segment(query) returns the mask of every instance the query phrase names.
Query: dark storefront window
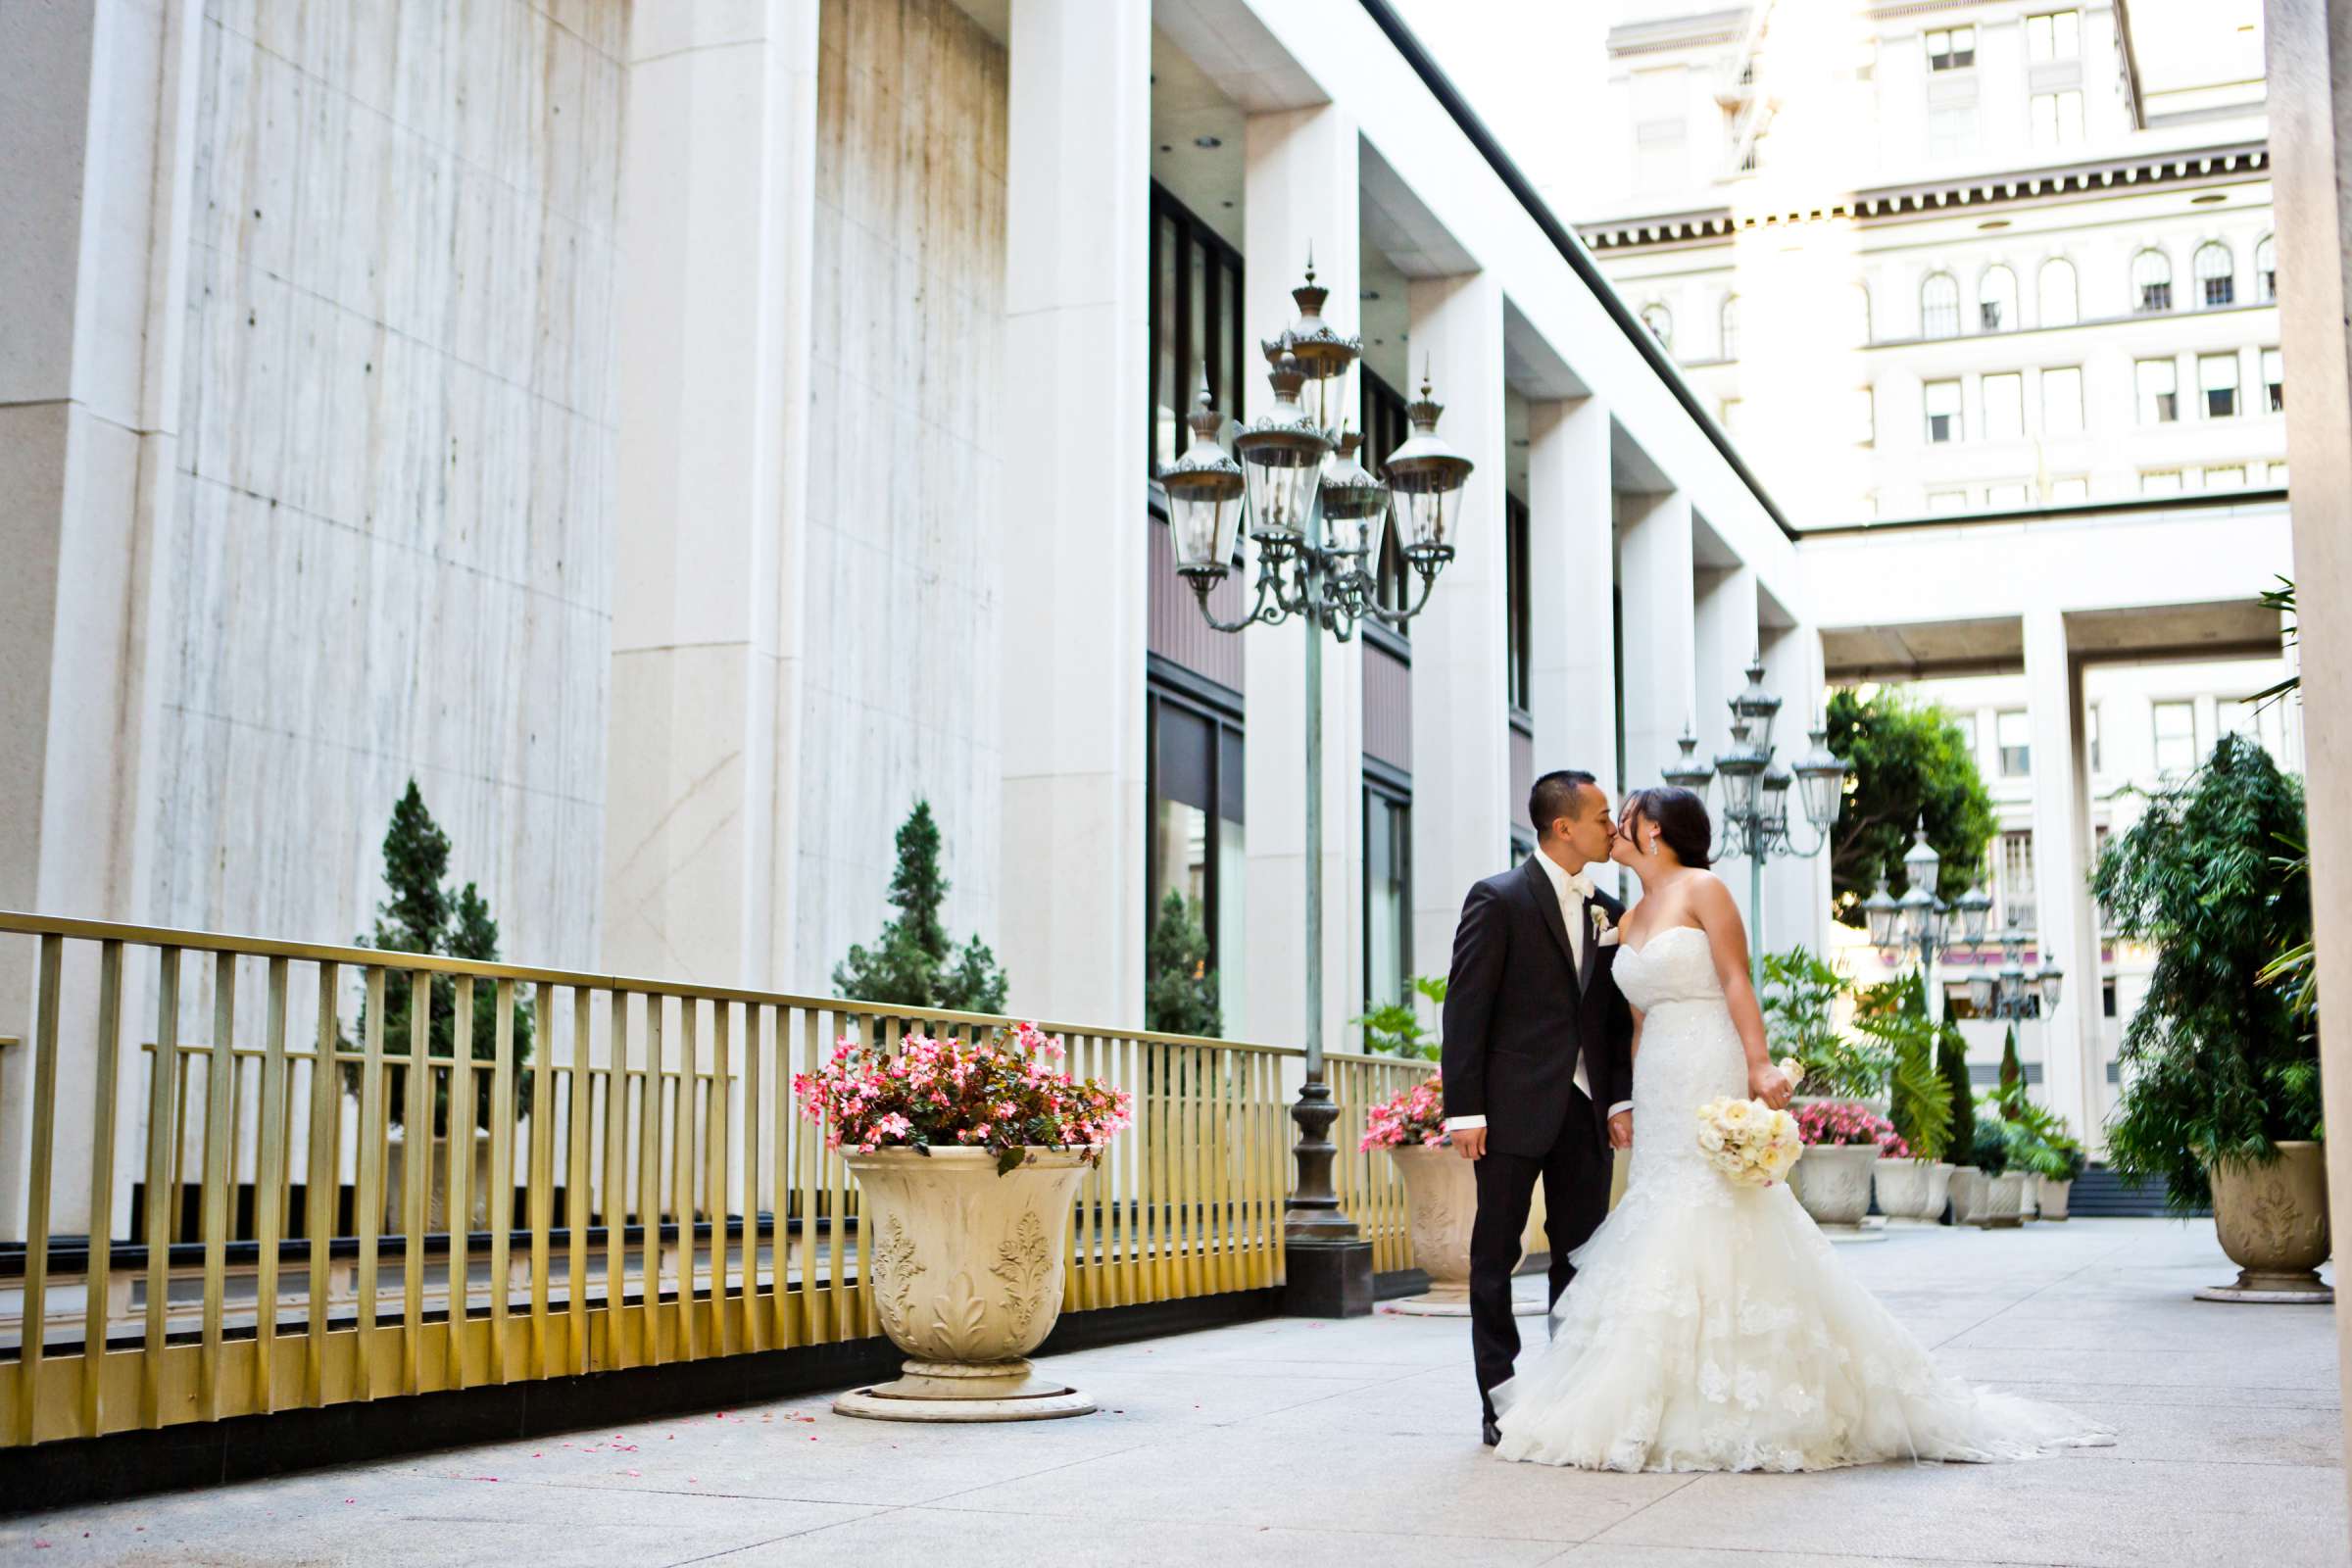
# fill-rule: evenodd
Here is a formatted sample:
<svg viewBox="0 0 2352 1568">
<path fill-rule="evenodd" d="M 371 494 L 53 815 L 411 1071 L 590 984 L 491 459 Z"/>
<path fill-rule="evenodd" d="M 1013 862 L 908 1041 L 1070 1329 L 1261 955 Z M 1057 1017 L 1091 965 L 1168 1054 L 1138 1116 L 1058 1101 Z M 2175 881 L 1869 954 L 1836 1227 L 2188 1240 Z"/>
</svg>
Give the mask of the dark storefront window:
<svg viewBox="0 0 2352 1568">
<path fill-rule="evenodd" d="M 1220 1010 L 1229 1035 L 1241 1028 L 1246 952 L 1243 918 L 1245 905 L 1244 749 L 1239 717 L 1196 698 L 1154 685 L 1149 700 L 1151 821 L 1147 870 L 1149 897 L 1147 932 L 1170 890 L 1182 894 L 1208 939 L 1210 966 L 1218 972 Z"/>
<path fill-rule="evenodd" d="M 1365 468 L 1377 475 L 1388 458 L 1410 434 L 1405 399 L 1367 367 L 1360 370 L 1364 420 L 1364 443 L 1359 458 Z M 1380 603 L 1394 611 L 1408 607 L 1416 580 L 1408 567 L 1392 517 L 1391 526 L 1386 530 L 1377 569 Z M 1368 620 L 1364 623 L 1368 635 L 1376 641 L 1385 633 L 1400 640 L 1410 635 L 1406 627 L 1390 627 Z"/>
<path fill-rule="evenodd" d="M 1364 975 L 1367 1007 L 1406 1000 L 1411 969 L 1410 870 L 1410 789 L 1399 783 L 1367 775 L 1364 792 Z"/>
<path fill-rule="evenodd" d="M 1246 384 L 1242 310 L 1243 265 L 1241 255 L 1159 185 L 1152 189 L 1152 235 L 1150 270 L 1152 341 L 1149 361 L 1152 375 L 1150 460 L 1152 470 L 1173 461 L 1191 440 L 1186 426 L 1205 368 L 1216 408 L 1229 421 L 1242 417 Z"/>
<path fill-rule="evenodd" d="M 1530 586 L 1530 513 L 1526 502 L 1506 493 L 1506 528 L 1505 551 L 1506 584 L 1506 679 L 1509 708 L 1522 712 L 1529 710 L 1532 670 L 1532 639 Z"/>
</svg>

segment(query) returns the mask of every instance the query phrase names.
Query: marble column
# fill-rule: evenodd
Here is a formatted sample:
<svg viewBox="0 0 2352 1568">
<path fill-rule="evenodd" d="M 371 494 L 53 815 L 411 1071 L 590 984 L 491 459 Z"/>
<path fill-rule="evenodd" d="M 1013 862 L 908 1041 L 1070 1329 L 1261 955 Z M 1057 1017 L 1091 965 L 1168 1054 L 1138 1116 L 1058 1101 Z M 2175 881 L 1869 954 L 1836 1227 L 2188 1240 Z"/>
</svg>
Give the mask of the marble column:
<svg viewBox="0 0 2352 1568">
<path fill-rule="evenodd" d="M 1622 784 L 1617 775 L 1617 676 L 1614 632 L 1615 561 L 1609 442 L 1610 413 L 1600 398 L 1533 403 L 1529 410 L 1529 487 L 1532 641 L 1530 707 L 1535 728 L 1537 773 L 1566 766 L 1592 772 L 1615 800 Z"/>
<path fill-rule="evenodd" d="M 0 907 L 132 921 L 146 917 L 158 734 L 149 649 L 172 580 L 158 559 L 176 505 L 201 6 L 191 0 L 150 6 L 0 6 L 0 51 L 9 89 L 0 93 L 0 180 L 10 217 L 0 247 L 0 298 L 10 302 L 0 349 Z M 73 950 L 60 1027 L 52 1232 L 75 1232 L 85 1225 L 91 1018 L 76 1010 L 93 993 L 85 944 Z M 30 1045 L 0 1053 L 0 1238 L 24 1235 Z M 33 944 L 12 941 L 0 972 L 0 1020 L 30 1039 Z M 120 1112 L 126 1139 L 144 1136 L 137 1079 L 126 1060 Z M 123 1018 L 153 1017 L 143 971 L 127 975 Z M 128 1196 L 119 1181 L 115 1208 L 119 1223 Z"/>
<path fill-rule="evenodd" d="M 1684 492 L 1623 494 L 1619 498 L 1619 543 L 1624 623 L 1625 786 L 1630 789 L 1661 783 L 1661 772 L 1680 756 L 1675 740 L 1695 721 L 1702 756 L 1709 759 L 1724 746 L 1725 728 L 1720 716 L 1697 712 L 1694 662 L 1695 611 L 1691 510 Z"/>
<path fill-rule="evenodd" d="M 1755 572 L 1750 566 L 1740 565 L 1694 569 L 1693 647 L 1693 705 L 1702 749 L 1713 751 L 1720 736 L 1727 745 L 1732 718 L 1728 703 L 1745 684 L 1744 668 L 1760 648 Z M 1748 863 L 1727 860 L 1719 868 L 1752 933 L 1755 926 Z M 1786 750 L 1776 723 L 1775 742 Z M 1719 826 L 1717 852 L 1725 849 Z"/>
<path fill-rule="evenodd" d="M 2095 1152 L 2100 1122 L 2099 973 L 2097 932 L 2088 890 L 2088 797 L 2081 665 L 2070 654 L 2062 610 L 2036 608 L 2023 618 L 2034 792 L 2034 848 L 2037 949 L 2042 963 L 2057 962 L 2065 973 L 2060 1005 L 2032 1027 L 2041 1031 L 2046 1104 L 2067 1118 Z"/>
<path fill-rule="evenodd" d="M 1151 16 L 1147 0 L 1013 0 L 1009 19 L 1004 386 L 1018 457 L 1005 465 L 998 502 L 1003 529 L 1003 915 L 997 947 L 1010 980 L 1009 1005 L 1022 1013 L 1131 1025 L 1142 1022 L 1146 886 L 1146 529 L 1141 508 L 1148 458 L 1134 395 L 1146 385 Z"/>
<path fill-rule="evenodd" d="M 2282 336 L 2295 345 L 2295 390 L 2285 413 L 2294 483 L 2293 541 L 2299 599 L 2304 605 L 2341 606 L 2352 593 L 2352 540 L 2340 523 L 2352 487 L 2352 211 L 2343 194 L 2352 187 L 2352 0 L 2270 0 L 2266 8 L 2267 89 L 2278 238 Z M 2338 808 L 2312 810 L 2309 823 L 2323 1078 L 2328 1122 L 2352 1128 L 2352 814 Z M 2352 794 L 2352 623 L 2342 614 L 2299 616 L 2298 632 L 2307 783 L 2311 802 L 2340 803 Z M 2352 1138 L 2339 1136 L 2328 1143 L 2330 1205 L 2336 1216 L 2352 1215 Z M 2336 1313 L 2346 1442 L 2352 1444 L 2352 1310 Z"/>
<path fill-rule="evenodd" d="M 1413 395 L 1418 395 L 1424 364 L 1437 400 L 1446 406 L 1438 432 L 1475 466 L 1459 501 L 1455 559 L 1439 579 L 1429 608 L 1413 626 L 1412 713 L 1415 795 L 1413 828 L 1414 951 L 1420 972 L 1443 973 L 1448 968 L 1458 914 L 1469 886 L 1510 864 L 1511 796 L 1507 723 L 1505 511 L 1506 430 L 1503 298 L 1499 280 L 1487 272 L 1413 281 L 1410 286 L 1411 341 L 1417 361 Z"/>
<path fill-rule="evenodd" d="M 1812 748 L 1808 732 L 1817 721 L 1824 702 L 1824 661 L 1819 631 L 1809 626 L 1766 628 L 1761 639 L 1768 688 L 1785 700 L 1775 731 L 1779 764 L 1789 769 Z M 1800 944 L 1821 952 L 1827 941 L 1832 885 L 1830 857 L 1825 847 L 1818 856 L 1782 856 L 1767 866 L 1764 916 L 1752 922 L 1751 940 L 1764 950 L 1785 950 Z M 1821 837 L 1804 818 L 1801 783 L 1789 790 L 1790 837 L 1798 849 L 1816 846 Z"/>
<path fill-rule="evenodd" d="M 1245 1019 L 1227 1021 L 1229 1030 L 1252 1041 L 1295 1047 L 1305 1037 L 1305 963 L 1320 964 L 1322 1039 L 1329 1051 L 1352 1049 L 1348 1020 L 1363 1010 L 1362 644 L 1322 638 L 1320 695 L 1322 722 L 1321 855 L 1322 953 L 1310 958 L 1303 946 L 1306 864 L 1304 738 L 1306 627 L 1295 619 L 1244 633 L 1247 676 L 1247 936 L 1252 950 Z M 1280 335 L 1298 317 L 1290 290 L 1300 284 L 1310 250 L 1319 284 L 1330 290 L 1326 318 L 1341 332 L 1356 332 L 1360 286 L 1358 131 L 1353 118 L 1335 106 L 1253 115 L 1247 123 L 1245 335 L 1248 411 L 1260 413 L 1271 403 L 1257 345 Z M 1360 426 L 1357 373 L 1328 395 Z"/>
<path fill-rule="evenodd" d="M 603 922 L 605 964 L 613 970 L 760 987 L 784 984 L 778 916 L 792 860 L 802 552 L 806 523 L 811 231 L 815 196 L 817 0 L 768 0 L 726 9 L 637 7 L 630 24 L 618 345 L 617 511 Z"/>
</svg>

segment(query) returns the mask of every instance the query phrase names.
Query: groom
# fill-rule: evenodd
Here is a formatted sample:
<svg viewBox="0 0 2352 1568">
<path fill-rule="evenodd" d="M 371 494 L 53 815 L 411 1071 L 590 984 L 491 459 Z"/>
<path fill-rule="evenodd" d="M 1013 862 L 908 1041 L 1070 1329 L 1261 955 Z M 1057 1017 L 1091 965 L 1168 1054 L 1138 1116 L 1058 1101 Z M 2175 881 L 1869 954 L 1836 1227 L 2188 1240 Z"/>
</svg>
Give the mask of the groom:
<svg viewBox="0 0 2352 1568">
<path fill-rule="evenodd" d="M 1611 977 L 1622 904 L 1593 886 L 1592 869 L 1607 863 L 1614 833 L 1608 797 L 1590 773 L 1566 770 L 1545 774 L 1532 786 L 1529 816 L 1539 832 L 1538 851 L 1521 866 L 1481 881 L 1469 891 L 1457 928 L 1443 1021 L 1443 1083 L 1446 1128 L 1457 1152 L 1474 1162 L 1477 1205 L 1471 1244 L 1471 1329 L 1486 1446 L 1500 1441 L 1490 1391 L 1511 1377 L 1519 1343 L 1510 1287 L 1536 1182 L 1544 1182 L 1549 1253 L 1549 1297 L 1555 1304 L 1575 1273 L 1568 1253 L 1585 1244 L 1606 1213 L 1612 1148 L 1631 1147 L 1632 1017 Z"/>
</svg>

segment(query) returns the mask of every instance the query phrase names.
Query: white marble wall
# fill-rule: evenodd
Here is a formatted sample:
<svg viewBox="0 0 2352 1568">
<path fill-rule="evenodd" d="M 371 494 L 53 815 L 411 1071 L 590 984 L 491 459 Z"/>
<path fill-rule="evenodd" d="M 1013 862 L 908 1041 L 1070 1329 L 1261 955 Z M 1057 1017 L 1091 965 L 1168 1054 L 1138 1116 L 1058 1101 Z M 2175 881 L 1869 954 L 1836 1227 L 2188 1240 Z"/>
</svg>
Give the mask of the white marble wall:
<svg viewBox="0 0 2352 1568">
<path fill-rule="evenodd" d="M 944 869 L 954 887 L 943 914 L 954 937 L 1000 938 L 999 573 L 1023 564 L 1002 561 L 996 498 L 1002 451 L 1022 437 L 1001 407 L 1006 52 L 950 0 L 829 0 L 820 17 L 811 455 L 803 612 L 807 618 L 801 802 L 786 981 L 799 989 L 830 992 L 829 972 L 851 943 L 870 940 L 885 917 L 896 828 L 918 794 L 930 800 L 945 841 Z"/>
<path fill-rule="evenodd" d="M 178 504 L 161 538 L 156 796 L 146 899 L 157 922 L 338 941 L 364 929 L 379 893 L 378 846 L 392 804 L 412 775 L 453 839 L 455 874 L 483 885 L 512 956 L 587 964 L 596 952 L 610 620 L 613 383 L 611 322 L 626 7 L 615 3 L 350 6 L 339 0 L 214 0 L 200 31 Z"/>
</svg>

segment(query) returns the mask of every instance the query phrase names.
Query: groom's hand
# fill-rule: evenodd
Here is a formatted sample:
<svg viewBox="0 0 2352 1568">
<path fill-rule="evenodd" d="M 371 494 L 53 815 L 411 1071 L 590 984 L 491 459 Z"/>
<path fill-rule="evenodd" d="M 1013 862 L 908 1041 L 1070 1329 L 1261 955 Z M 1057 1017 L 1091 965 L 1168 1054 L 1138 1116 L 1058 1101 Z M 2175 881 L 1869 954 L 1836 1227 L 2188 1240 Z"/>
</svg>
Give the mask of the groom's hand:
<svg viewBox="0 0 2352 1568">
<path fill-rule="evenodd" d="M 1463 1158 L 1475 1161 L 1483 1156 L 1486 1152 L 1488 1131 L 1485 1127 L 1455 1130 L 1450 1135 L 1454 1149 Z"/>
<path fill-rule="evenodd" d="M 1611 1148 L 1618 1150 L 1630 1150 L 1633 1140 L 1633 1116 L 1631 1110 L 1622 1110 L 1608 1117 L 1608 1137 Z"/>
</svg>

